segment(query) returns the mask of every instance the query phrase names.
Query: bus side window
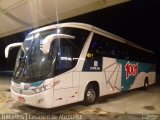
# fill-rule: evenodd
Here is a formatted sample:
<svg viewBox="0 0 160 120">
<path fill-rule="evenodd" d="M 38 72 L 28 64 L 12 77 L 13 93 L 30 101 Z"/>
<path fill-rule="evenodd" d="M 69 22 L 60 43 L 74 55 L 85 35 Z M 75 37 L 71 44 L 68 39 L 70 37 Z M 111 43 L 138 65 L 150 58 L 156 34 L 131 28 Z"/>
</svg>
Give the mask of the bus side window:
<svg viewBox="0 0 160 120">
<path fill-rule="evenodd" d="M 93 58 L 93 56 L 96 57 L 109 57 L 121 59 L 120 58 L 122 59 L 122 50 L 121 51 L 122 44 L 111 39 L 110 38 L 95 34 L 93 38 L 90 46 L 89 49 L 87 56 L 89 59 L 89 56 Z M 126 53 L 124 52 L 123 52 L 124 55 Z"/>
<path fill-rule="evenodd" d="M 57 54 L 55 66 L 55 75 L 57 75 L 67 71 L 71 69 L 72 67 L 72 51 L 73 51 L 71 46 L 69 44 L 65 43 L 67 40 L 61 40 L 60 43 L 61 41 L 60 47 Z"/>
<path fill-rule="evenodd" d="M 111 41 L 108 43 L 110 43 L 109 48 L 109 57 L 117 58 L 118 59 L 122 57 L 121 54 L 121 44 L 113 40 L 109 40 Z"/>
<path fill-rule="evenodd" d="M 87 55 L 87 58 L 91 58 L 102 57 L 106 56 L 108 51 L 107 48 L 108 48 L 108 44 L 106 40 L 105 41 L 106 38 L 100 35 L 95 34 L 93 37 L 92 41 L 89 48 Z"/>
</svg>

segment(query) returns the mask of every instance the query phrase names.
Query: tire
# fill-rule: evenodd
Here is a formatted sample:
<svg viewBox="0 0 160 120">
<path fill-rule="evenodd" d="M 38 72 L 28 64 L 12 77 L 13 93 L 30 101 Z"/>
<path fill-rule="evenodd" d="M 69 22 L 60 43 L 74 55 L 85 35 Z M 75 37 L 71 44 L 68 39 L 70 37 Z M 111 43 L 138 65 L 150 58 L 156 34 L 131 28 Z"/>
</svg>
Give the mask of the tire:
<svg viewBox="0 0 160 120">
<path fill-rule="evenodd" d="M 146 77 L 144 81 L 144 88 L 143 86 L 144 90 L 147 90 L 149 85 L 148 78 Z"/>
<path fill-rule="evenodd" d="M 94 86 L 90 84 L 91 85 L 88 85 L 85 91 L 84 100 L 84 104 L 86 105 L 90 105 L 95 103 L 97 99 L 97 94 L 96 90 Z"/>
</svg>

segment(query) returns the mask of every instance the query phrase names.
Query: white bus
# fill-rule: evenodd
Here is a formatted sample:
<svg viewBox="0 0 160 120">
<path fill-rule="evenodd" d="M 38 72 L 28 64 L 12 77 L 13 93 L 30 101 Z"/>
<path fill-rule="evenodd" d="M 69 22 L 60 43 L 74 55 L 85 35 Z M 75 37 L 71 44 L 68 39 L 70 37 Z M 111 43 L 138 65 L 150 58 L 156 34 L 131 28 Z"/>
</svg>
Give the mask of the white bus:
<svg viewBox="0 0 160 120">
<path fill-rule="evenodd" d="M 11 82 L 11 94 L 12 98 L 18 101 L 32 106 L 44 108 L 51 108 L 81 101 L 84 101 L 85 104 L 94 104 L 98 97 L 99 97 L 124 91 L 142 87 L 146 88 L 150 85 L 155 83 L 156 74 L 155 67 L 154 53 L 111 33 L 90 25 L 81 23 L 64 23 L 60 24 L 57 24 L 44 27 L 33 31 L 27 35 L 23 43 L 14 43 L 7 46 L 5 50 L 5 56 L 8 57 L 9 50 L 10 48 L 20 46 L 20 49 L 16 61 L 15 69 L 13 75 Z"/>
</svg>

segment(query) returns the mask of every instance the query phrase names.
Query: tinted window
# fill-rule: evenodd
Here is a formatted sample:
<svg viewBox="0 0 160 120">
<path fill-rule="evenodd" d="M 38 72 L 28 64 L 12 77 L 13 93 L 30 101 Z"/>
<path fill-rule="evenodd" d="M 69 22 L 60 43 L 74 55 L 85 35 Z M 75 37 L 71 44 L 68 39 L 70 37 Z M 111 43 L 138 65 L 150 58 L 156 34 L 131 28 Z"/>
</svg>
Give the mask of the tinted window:
<svg viewBox="0 0 160 120">
<path fill-rule="evenodd" d="M 106 37 L 104 37 L 96 34 L 94 35 L 92 40 L 87 54 L 87 58 L 89 58 L 93 57 L 91 58 L 95 57 L 93 58 L 98 57 L 107 56 L 108 53 L 109 55 L 108 51 L 109 53 L 108 49 L 109 49 L 108 45 L 109 47 L 109 43 L 110 42 L 106 41 Z"/>
<path fill-rule="evenodd" d="M 89 34 L 89 32 L 84 30 L 72 28 L 62 28 L 61 30 L 62 34 L 65 34 L 75 36 L 75 39 L 60 39 L 56 40 L 56 46 L 53 47 L 56 47 L 56 57 L 55 66 L 53 66 L 54 68 L 54 75 L 58 75 L 67 71 L 75 67 L 76 65 L 81 52 L 87 38 Z M 54 48 L 53 50 L 55 50 Z"/>
<path fill-rule="evenodd" d="M 93 38 L 91 43 L 87 54 L 87 58 L 104 57 L 110 57 L 120 59 L 130 60 L 135 61 L 143 62 L 147 62 L 149 63 L 154 62 L 154 55 L 146 51 L 144 51 L 135 47 L 125 44 L 122 43 L 111 39 L 97 34 L 94 34 Z"/>
</svg>

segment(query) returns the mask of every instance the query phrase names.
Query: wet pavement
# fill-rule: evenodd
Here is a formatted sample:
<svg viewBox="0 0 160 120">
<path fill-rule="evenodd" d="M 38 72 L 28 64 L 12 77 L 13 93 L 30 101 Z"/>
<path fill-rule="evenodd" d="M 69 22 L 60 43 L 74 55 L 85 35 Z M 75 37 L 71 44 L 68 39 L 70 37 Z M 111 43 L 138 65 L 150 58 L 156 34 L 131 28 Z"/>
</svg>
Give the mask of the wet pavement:
<svg viewBox="0 0 160 120">
<path fill-rule="evenodd" d="M 46 109 L 38 108 L 26 105 L 18 102 L 12 99 L 10 95 L 10 77 L 0 77 L 0 119 L 11 119 L 11 117 L 18 120 L 19 119 L 36 120 L 36 119 L 40 120 L 55 119 L 74 119 L 95 120 L 160 120 L 160 86 L 150 86 L 148 90 L 145 91 L 141 89 L 138 89 L 123 93 L 117 95 L 107 96 L 98 100 L 99 101 L 95 104 L 90 106 L 84 106 L 81 102 L 68 105 L 51 109 Z M 7 115 L 13 115 L 8 117 Z"/>
</svg>

